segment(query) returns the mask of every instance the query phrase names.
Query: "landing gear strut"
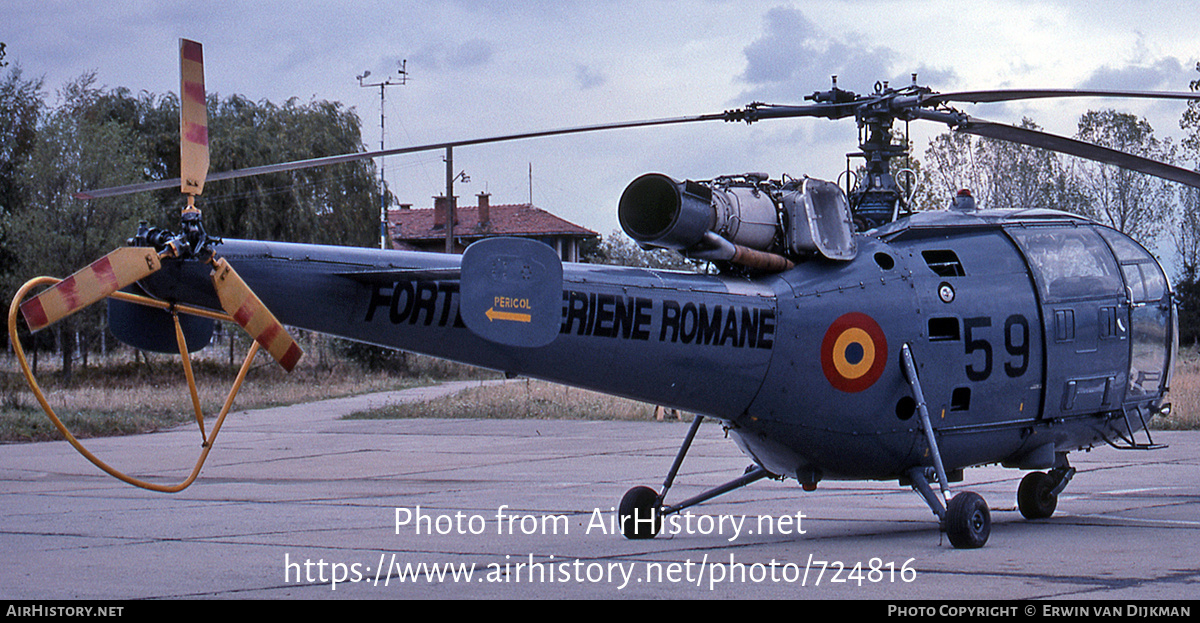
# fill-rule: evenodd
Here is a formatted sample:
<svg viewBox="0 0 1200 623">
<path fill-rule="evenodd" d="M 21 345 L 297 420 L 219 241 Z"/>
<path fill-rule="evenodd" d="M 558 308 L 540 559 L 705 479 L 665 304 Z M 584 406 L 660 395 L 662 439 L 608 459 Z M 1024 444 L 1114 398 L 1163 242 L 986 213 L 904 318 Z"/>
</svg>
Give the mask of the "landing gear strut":
<svg viewBox="0 0 1200 623">
<path fill-rule="evenodd" d="M 953 496 L 948 503 L 944 502 L 944 493 L 940 495 L 932 490 L 929 483 L 930 477 L 926 468 L 915 467 L 908 471 L 908 479 L 913 487 L 924 499 L 939 520 L 941 530 L 946 533 L 952 546 L 959 549 L 971 549 L 984 547 L 990 535 L 990 510 L 981 495 L 968 491 L 963 491 Z"/>
<path fill-rule="evenodd" d="M 686 454 L 704 418 L 697 414 L 674 461 L 664 482 L 662 492 L 657 494 L 651 487 L 640 486 L 630 489 L 622 498 L 619 508 L 619 519 L 622 531 L 627 539 L 645 539 L 654 538 L 661 528 L 662 518 L 772 475 L 761 466 L 753 465 L 740 477 L 688 499 L 676 505 L 663 507 L 663 501 L 675 478 Z"/>
<path fill-rule="evenodd" d="M 909 470 L 908 476 L 914 489 L 920 493 L 940 521 L 941 528 L 947 535 L 954 548 L 967 549 L 980 548 L 986 543 L 990 535 L 990 510 L 981 495 L 969 491 L 960 493 L 949 499 L 948 503 L 943 502 L 950 494 L 947 475 L 943 465 L 910 347 L 905 343 L 901 350 L 906 376 L 917 403 L 917 408 L 934 464 L 932 471 L 936 475 L 941 491 L 941 496 L 934 493 L 929 485 L 930 470 L 923 467 L 915 467 Z"/>
<path fill-rule="evenodd" d="M 990 512 L 986 503 L 980 495 L 967 491 L 955 495 L 947 506 L 943 526 L 951 543 L 955 548 L 964 549 L 981 548 L 990 536 Z"/>
<path fill-rule="evenodd" d="M 1017 492 L 1018 509 L 1026 519 L 1039 519 L 1050 518 L 1056 509 L 1058 496 L 1077 471 L 1067 463 L 1066 453 L 1059 453 L 1054 468 L 1047 472 L 1031 472 L 1022 479 Z"/>
</svg>

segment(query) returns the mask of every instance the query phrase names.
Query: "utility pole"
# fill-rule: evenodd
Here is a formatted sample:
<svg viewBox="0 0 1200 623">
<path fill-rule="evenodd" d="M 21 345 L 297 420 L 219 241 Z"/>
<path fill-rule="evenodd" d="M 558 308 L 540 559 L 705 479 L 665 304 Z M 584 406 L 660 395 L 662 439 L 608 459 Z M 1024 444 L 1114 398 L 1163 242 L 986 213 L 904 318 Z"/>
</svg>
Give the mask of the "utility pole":
<svg viewBox="0 0 1200 623">
<path fill-rule="evenodd" d="M 470 178 L 464 170 L 456 175 L 453 172 L 453 147 L 447 146 L 445 158 L 446 166 L 446 200 L 445 204 L 446 214 L 446 229 L 445 252 L 449 254 L 455 252 L 454 237 L 454 224 L 456 216 L 456 203 L 453 188 L 455 181 L 460 179 L 464 183 L 470 183 Z"/>
<path fill-rule="evenodd" d="M 406 59 L 398 63 L 397 75 L 387 78 L 380 82 L 372 83 L 367 83 L 363 81 L 371 75 L 369 69 L 356 77 L 361 87 L 373 88 L 378 86 L 380 94 L 380 126 L 381 130 L 380 151 L 386 150 L 385 141 L 386 137 L 385 126 L 385 88 L 389 86 L 406 84 L 408 75 L 406 69 Z M 380 185 L 380 249 L 389 249 L 388 231 L 386 187 L 384 158 L 379 159 Z"/>
</svg>

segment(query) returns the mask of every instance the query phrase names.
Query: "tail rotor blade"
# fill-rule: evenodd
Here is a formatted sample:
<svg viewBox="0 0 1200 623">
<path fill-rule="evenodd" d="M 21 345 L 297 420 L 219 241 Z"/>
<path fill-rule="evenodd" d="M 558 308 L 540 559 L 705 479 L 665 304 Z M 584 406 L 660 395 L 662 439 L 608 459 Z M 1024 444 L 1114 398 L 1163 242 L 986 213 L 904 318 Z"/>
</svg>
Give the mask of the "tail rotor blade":
<svg viewBox="0 0 1200 623">
<path fill-rule="evenodd" d="M 208 132 L 202 44 L 181 38 L 180 43 L 181 86 L 180 100 L 181 108 L 180 122 L 181 140 L 181 191 L 189 195 L 201 195 L 209 166 Z"/>
<path fill-rule="evenodd" d="M 117 249 L 22 304 L 21 311 L 32 331 L 38 331 L 79 310 L 107 297 L 113 293 L 157 271 L 161 265 L 159 257 L 152 248 L 125 247 Z"/>
<path fill-rule="evenodd" d="M 216 260 L 212 275 L 213 283 L 223 308 L 228 314 L 286 370 L 290 372 L 304 353 L 283 326 L 252 291 L 248 285 L 223 258 Z"/>
</svg>

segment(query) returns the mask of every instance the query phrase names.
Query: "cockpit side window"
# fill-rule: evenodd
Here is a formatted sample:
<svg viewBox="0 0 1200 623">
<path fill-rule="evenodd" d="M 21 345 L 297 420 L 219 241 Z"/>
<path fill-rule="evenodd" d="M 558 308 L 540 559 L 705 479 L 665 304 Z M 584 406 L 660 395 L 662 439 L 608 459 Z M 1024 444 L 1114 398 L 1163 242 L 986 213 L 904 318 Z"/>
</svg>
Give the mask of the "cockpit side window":
<svg viewBox="0 0 1200 623">
<path fill-rule="evenodd" d="M 1121 265 L 1121 269 L 1133 303 L 1157 302 L 1161 300 L 1167 291 L 1166 279 L 1157 262 L 1146 250 L 1123 234 L 1111 229 L 1101 228 L 1100 233 L 1109 244 Z"/>
<path fill-rule="evenodd" d="M 1169 292 L 1166 278 L 1159 264 L 1149 252 L 1125 235 L 1111 229 L 1097 228 L 1104 240 L 1108 242 L 1119 263 L 1124 277 L 1129 306 L 1129 334 L 1131 338 L 1129 378 L 1127 402 L 1134 402 L 1158 396 L 1169 378 L 1177 346 L 1172 307 L 1163 304 Z"/>
<path fill-rule="evenodd" d="M 1025 254 L 1036 274 L 1043 301 L 1051 302 L 1109 296 L 1120 292 L 1123 285 L 1119 270 L 1106 244 L 1090 227 L 1066 228 L 1010 228 L 1009 232 Z"/>
</svg>

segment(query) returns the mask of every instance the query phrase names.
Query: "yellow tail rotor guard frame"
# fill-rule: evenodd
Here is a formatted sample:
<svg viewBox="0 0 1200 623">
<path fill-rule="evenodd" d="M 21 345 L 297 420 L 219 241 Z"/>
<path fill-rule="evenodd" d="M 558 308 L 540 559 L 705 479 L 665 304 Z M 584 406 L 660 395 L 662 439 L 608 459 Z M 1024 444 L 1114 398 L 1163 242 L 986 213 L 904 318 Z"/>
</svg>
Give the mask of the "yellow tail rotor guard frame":
<svg viewBox="0 0 1200 623">
<path fill-rule="evenodd" d="M 82 456 L 105 472 L 120 480 L 132 485 L 157 492 L 172 493 L 182 491 L 195 481 L 208 455 L 259 348 L 258 341 L 253 342 L 231 388 L 209 436 L 205 434 L 202 411 L 185 341 L 178 318 L 178 313 L 185 313 L 223 321 L 234 322 L 233 318 L 227 314 L 189 306 L 175 305 L 143 296 L 116 291 L 110 296 L 124 301 L 162 309 L 170 312 L 174 320 L 176 335 L 202 441 L 200 453 L 190 475 L 183 481 L 174 485 L 164 485 L 148 482 L 129 475 L 111 466 L 93 454 L 79 442 L 56 414 L 45 397 L 32 372 L 17 334 L 17 317 L 20 305 L 31 290 L 41 285 L 54 285 L 62 280 L 51 277 L 37 277 L 25 283 L 17 292 L 10 306 L 8 317 L 8 332 L 21 369 L 38 402 L 61 434 Z"/>
</svg>

